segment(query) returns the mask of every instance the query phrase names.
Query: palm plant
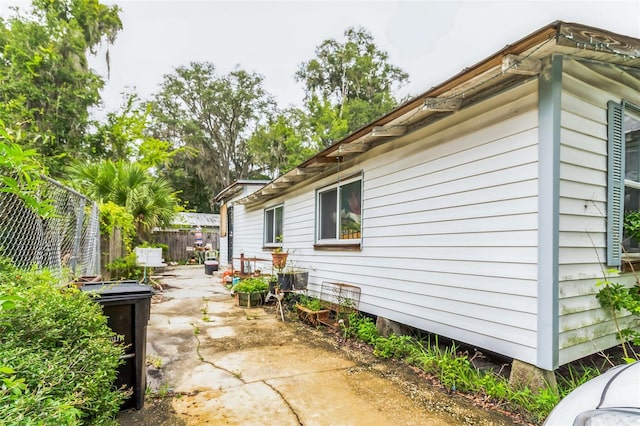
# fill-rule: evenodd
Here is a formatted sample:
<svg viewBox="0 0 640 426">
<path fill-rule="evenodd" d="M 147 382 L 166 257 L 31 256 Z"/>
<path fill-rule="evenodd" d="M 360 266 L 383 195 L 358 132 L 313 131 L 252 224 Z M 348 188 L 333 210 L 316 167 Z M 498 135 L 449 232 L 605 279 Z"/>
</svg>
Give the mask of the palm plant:
<svg viewBox="0 0 640 426">
<path fill-rule="evenodd" d="M 101 203 L 111 202 L 124 207 L 134 218 L 139 241 L 147 240 L 152 228 L 168 225 L 174 216 L 178 205 L 175 193 L 167 181 L 163 178 L 154 176 L 141 165 L 120 160 L 116 162 L 107 160 L 102 162 L 93 164 L 78 164 L 70 168 L 71 184 L 81 192 Z"/>
</svg>

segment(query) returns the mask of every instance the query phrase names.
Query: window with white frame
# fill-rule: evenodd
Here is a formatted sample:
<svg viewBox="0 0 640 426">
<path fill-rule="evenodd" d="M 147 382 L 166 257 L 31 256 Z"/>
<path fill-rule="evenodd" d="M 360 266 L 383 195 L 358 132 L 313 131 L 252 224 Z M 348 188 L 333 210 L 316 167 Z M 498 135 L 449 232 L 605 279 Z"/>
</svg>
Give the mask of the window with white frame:
<svg viewBox="0 0 640 426">
<path fill-rule="evenodd" d="M 264 246 L 282 246 L 283 222 L 283 205 L 273 207 L 264 210 Z"/>
<path fill-rule="evenodd" d="M 317 192 L 317 239 L 319 243 L 351 243 L 361 239 L 362 199 L 362 179 L 358 177 L 322 189 Z"/>
<path fill-rule="evenodd" d="M 626 103 L 621 104 L 610 102 L 608 118 L 608 137 L 609 141 L 608 156 L 608 197 L 607 201 L 608 229 L 607 243 L 608 247 L 608 265 L 613 266 L 620 266 L 623 252 L 628 253 L 640 253 L 640 241 L 633 233 L 633 227 L 640 227 L 640 108 Z"/>
</svg>

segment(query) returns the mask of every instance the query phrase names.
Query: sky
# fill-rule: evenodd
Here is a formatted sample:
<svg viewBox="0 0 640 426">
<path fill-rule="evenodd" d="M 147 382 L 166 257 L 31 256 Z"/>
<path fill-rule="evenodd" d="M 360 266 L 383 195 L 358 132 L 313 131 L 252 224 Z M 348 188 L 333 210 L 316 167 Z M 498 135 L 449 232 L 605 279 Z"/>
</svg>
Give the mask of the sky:
<svg viewBox="0 0 640 426">
<path fill-rule="evenodd" d="M 322 1 L 218 0 L 122 0 L 114 2 L 102 1 L 120 6 L 123 28 L 114 45 L 109 47 L 110 71 L 108 76 L 104 49 L 90 59 L 91 66 L 107 80 L 103 93 L 104 106 L 93 113 L 98 119 L 107 112 L 116 111 L 123 102 L 122 92 L 136 91 L 142 99 L 148 99 L 159 90 L 163 77 L 181 66 L 187 66 L 192 62 L 212 62 L 219 75 L 227 74 L 236 67 L 263 75 L 265 88 L 283 108 L 292 105 L 301 106 L 304 94 L 302 84 L 295 81 L 294 74 L 302 63 L 314 58 L 316 48 L 323 40 L 331 38 L 344 41 L 343 33 L 349 27 L 363 27 L 371 32 L 378 47 L 389 54 L 389 61 L 409 74 L 410 83 L 395 92 L 398 97 L 417 95 L 490 56 L 504 47 L 557 20 L 580 23 L 640 39 L 640 0 L 626 1 L 407 1 L 326 0 Z M 9 2 L 0 0 L 0 14 Z"/>
</svg>

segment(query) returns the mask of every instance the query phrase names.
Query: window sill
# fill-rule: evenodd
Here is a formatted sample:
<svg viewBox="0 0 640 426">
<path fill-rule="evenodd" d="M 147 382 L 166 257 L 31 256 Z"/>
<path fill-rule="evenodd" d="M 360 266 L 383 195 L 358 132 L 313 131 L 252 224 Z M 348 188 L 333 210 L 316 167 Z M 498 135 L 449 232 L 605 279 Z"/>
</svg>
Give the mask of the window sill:
<svg viewBox="0 0 640 426">
<path fill-rule="evenodd" d="M 361 251 L 361 245 L 360 241 L 355 243 L 341 244 L 330 244 L 332 243 L 324 244 L 314 244 L 314 250 L 321 251 Z"/>
<path fill-rule="evenodd" d="M 640 254 L 636 253 L 628 254 L 624 255 L 622 259 L 621 272 L 623 273 L 636 272 L 640 272 Z"/>
</svg>

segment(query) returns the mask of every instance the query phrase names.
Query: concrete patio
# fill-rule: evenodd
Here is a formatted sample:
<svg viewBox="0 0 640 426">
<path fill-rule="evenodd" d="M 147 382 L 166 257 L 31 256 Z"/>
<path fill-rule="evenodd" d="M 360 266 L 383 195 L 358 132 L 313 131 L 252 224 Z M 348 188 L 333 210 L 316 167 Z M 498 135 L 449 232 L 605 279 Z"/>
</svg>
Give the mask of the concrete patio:
<svg viewBox="0 0 640 426">
<path fill-rule="evenodd" d="M 144 409 L 121 412 L 118 418 L 120 425 L 266 425 L 506 425 L 514 423 L 507 416 L 473 407 L 469 401 L 456 395 L 450 395 L 420 378 L 406 367 L 377 359 L 368 353 L 345 348 L 338 340 L 321 329 L 316 330 L 300 322 L 290 313 L 282 323 L 279 313 L 272 307 L 250 309 L 237 307 L 227 288 L 222 285 L 219 272 L 207 276 L 202 265 L 170 268 L 158 279 L 165 290 L 154 297 L 147 335 L 147 386 L 149 390 Z"/>
</svg>

